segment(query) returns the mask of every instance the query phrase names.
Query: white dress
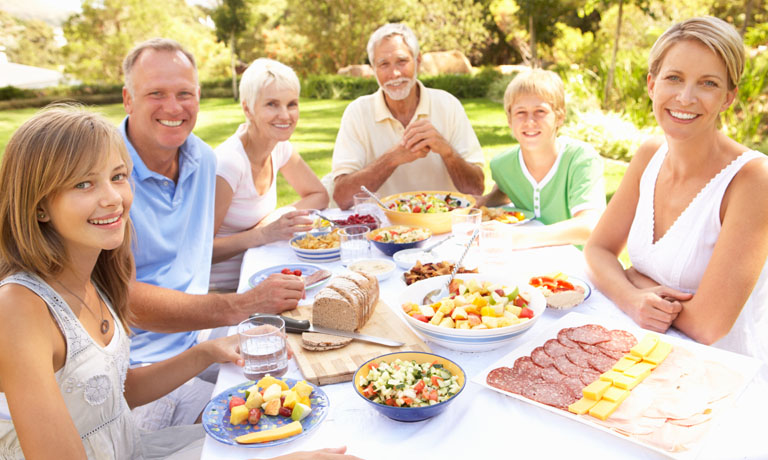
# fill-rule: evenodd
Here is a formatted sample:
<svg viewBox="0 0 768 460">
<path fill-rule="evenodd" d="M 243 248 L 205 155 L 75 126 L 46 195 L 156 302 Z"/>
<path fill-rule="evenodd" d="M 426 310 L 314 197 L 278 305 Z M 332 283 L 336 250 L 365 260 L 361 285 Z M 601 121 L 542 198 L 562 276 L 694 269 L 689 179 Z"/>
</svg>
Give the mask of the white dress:
<svg viewBox="0 0 768 460">
<path fill-rule="evenodd" d="M 659 171 L 667 153 L 667 145 L 663 144 L 648 164 L 641 178 L 636 212 L 628 237 L 627 247 L 630 260 L 637 270 L 663 285 L 687 292 L 695 293 L 709 262 L 721 229 L 720 214 L 721 201 L 728 186 L 735 175 L 748 161 L 766 156 L 757 151 L 746 151 L 725 167 L 703 187 L 662 237 L 654 244 L 654 190 Z M 728 334 L 717 342 L 714 346 L 758 358 L 768 365 L 768 264 L 765 264 L 754 288 L 736 321 Z M 761 370 L 764 379 L 768 369 L 765 364 Z M 739 254 L 734 254 L 734 263 L 738 263 Z"/>
<path fill-rule="evenodd" d="M 85 330 L 64 300 L 47 284 L 37 276 L 26 273 L 19 273 L 0 280 L 0 286 L 9 283 L 19 284 L 33 291 L 44 300 L 66 340 L 67 354 L 64 366 L 54 374 L 68 410 L 82 440 L 89 459 L 143 459 L 139 432 L 131 417 L 131 413 L 123 394 L 124 386 L 129 360 L 129 340 L 107 299 L 101 295 L 115 322 L 115 332 L 109 344 L 105 347 L 98 345 Z M 0 393 L 0 459 L 23 459 L 23 454 L 12 421 L 1 414 L 8 409 L 4 394 Z M 47 425 L 43 416 L 40 421 L 40 429 L 57 429 Z"/>
</svg>

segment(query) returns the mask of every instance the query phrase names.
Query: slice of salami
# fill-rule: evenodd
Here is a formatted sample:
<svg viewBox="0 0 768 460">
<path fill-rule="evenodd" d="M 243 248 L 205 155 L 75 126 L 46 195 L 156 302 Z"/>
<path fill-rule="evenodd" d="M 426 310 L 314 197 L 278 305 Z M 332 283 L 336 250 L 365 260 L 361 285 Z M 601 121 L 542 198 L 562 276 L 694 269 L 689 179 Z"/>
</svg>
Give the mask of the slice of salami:
<svg viewBox="0 0 768 460">
<path fill-rule="evenodd" d="M 571 348 L 578 348 L 578 344 L 570 339 L 569 340 L 568 335 L 573 328 L 564 328 L 558 332 L 557 339 L 560 343 L 566 347 Z"/>
<path fill-rule="evenodd" d="M 590 366 L 601 373 L 606 372 L 611 369 L 617 360 L 603 354 L 599 353 L 590 355 L 589 362 Z"/>
<path fill-rule="evenodd" d="M 530 380 L 535 380 L 540 377 L 542 368 L 536 365 L 529 356 L 523 356 L 516 360 L 513 367 L 513 372 L 516 378 L 522 378 Z"/>
<path fill-rule="evenodd" d="M 583 395 L 582 391 L 585 386 L 582 382 L 579 377 L 566 377 L 562 382 L 568 389 L 572 397 L 574 402 L 582 397 Z"/>
<path fill-rule="evenodd" d="M 594 324 L 587 324 L 570 330 L 567 335 L 568 338 L 575 342 L 593 345 L 611 340 L 611 336 L 610 331 L 602 326 Z"/>
<path fill-rule="evenodd" d="M 564 356 L 568 349 L 569 348 L 558 341 L 560 340 L 550 339 L 543 346 L 546 353 L 552 358 L 556 358 L 560 356 Z"/>
<path fill-rule="evenodd" d="M 588 361 L 591 354 L 579 348 L 574 349 L 568 349 L 566 355 L 567 359 L 577 366 L 583 369 L 591 368 Z"/>
<path fill-rule="evenodd" d="M 625 354 L 624 352 L 605 349 L 601 347 L 598 346 L 598 347 L 602 353 L 616 360 L 618 360 L 622 358 Z"/>
<path fill-rule="evenodd" d="M 510 384 L 516 379 L 513 369 L 508 367 L 500 367 L 490 371 L 487 376 L 486 381 L 489 385 L 506 391 L 510 391 L 509 388 Z"/>
<path fill-rule="evenodd" d="M 567 376 L 574 376 L 578 377 L 581 372 L 581 368 L 574 364 L 564 356 L 560 356 L 554 360 L 554 365 L 558 371 Z"/>
<path fill-rule="evenodd" d="M 522 395 L 537 402 L 559 408 L 564 409 L 573 402 L 573 398 L 568 387 L 560 383 L 538 383 L 540 384 L 530 386 L 525 389 Z"/>
<path fill-rule="evenodd" d="M 604 349 L 623 353 L 627 353 L 631 348 L 637 344 L 637 338 L 632 334 L 623 330 L 610 330 L 611 340 L 599 343 L 598 346 Z"/>
<path fill-rule="evenodd" d="M 562 373 L 558 371 L 556 367 L 552 366 L 542 368 L 540 375 L 541 379 L 546 382 L 553 383 L 561 382 L 565 377 Z"/>
<path fill-rule="evenodd" d="M 582 383 L 586 386 L 599 379 L 601 373 L 591 368 L 587 369 L 583 369 L 579 377 Z"/>
<path fill-rule="evenodd" d="M 555 365 L 554 364 L 553 358 L 545 351 L 544 347 L 536 347 L 531 353 L 531 358 L 534 363 L 539 366 L 543 368 Z"/>
</svg>

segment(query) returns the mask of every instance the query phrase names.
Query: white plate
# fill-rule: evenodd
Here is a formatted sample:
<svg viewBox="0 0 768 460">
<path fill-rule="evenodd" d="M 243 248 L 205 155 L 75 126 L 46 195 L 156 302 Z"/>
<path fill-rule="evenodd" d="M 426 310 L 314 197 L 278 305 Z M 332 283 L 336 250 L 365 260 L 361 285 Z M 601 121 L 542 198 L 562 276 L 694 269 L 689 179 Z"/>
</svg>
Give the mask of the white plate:
<svg viewBox="0 0 768 460">
<path fill-rule="evenodd" d="M 287 264 L 278 265 L 260 270 L 252 275 L 249 279 L 249 286 L 252 288 L 259 284 L 272 274 L 281 273 L 283 269 L 287 268 L 292 271 L 297 269 L 302 271 L 302 276 L 308 276 L 320 270 L 324 269 L 316 265 L 299 263 L 285 263 Z M 331 276 L 323 279 L 305 287 L 306 290 L 308 290 L 321 285 L 329 281 Z"/>
<path fill-rule="evenodd" d="M 581 416 L 534 401 L 517 394 L 511 393 L 488 385 L 486 381 L 489 372 L 500 367 L 513 367 L 515 360 L 522 356 L 530 355 L 534 348 L 542 345 L 548 340 L 557 337 L 557 333 L 563 328 L 580 326 L 586 324 L 598 324 L 610 329 L 622 329 L 633 334 L 640 340 L 650 331 L 636 327 L 631 327 L 613 322 L 609 318 L 590 316 L 575 312 L 571 312 L 545 328 L 538 330 L 530 339 L 474 377 L 472 381 L 492 390 L 597 429 L 678 460 L 696 459 L 707 438 L 703 437 L 688 451 L 670 452 L 617 432 L 591 421 L 589 416 Z M 665 334 L 662 339 L 676 347 L 684 348 L 705 360 L 715 361 L 741 374 L 744 378 L 742 383 L 734 393 L 734 402 L 757 373 L 761 363 L 756 359 L 671 336 Z M 715 433 L 714 422 L 709 428 L 711 434 Z M 723 415 L 721 410 L 715 415 Z"/>
</svg>

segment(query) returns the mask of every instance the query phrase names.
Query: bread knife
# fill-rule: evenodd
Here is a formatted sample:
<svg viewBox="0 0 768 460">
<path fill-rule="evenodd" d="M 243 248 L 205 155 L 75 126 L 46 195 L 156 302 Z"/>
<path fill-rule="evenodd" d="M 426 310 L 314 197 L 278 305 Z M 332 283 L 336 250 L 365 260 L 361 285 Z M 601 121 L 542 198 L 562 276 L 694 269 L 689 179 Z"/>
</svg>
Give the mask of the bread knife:
<svg viewBox="0 0 768 460">
<path fill-rule="evenodd" d="M 280 315 L 273 315 L 256 313 L 251 315 L 251 318 L 268 317 L 279 317 L 283 319 L 285 323 L 285 328 L 286 332 L 295 333 L 312 332 L 351 338 L 357 340 L 392 347 L 399 347 L 404 345 L 404 343 L 384 338 L 366 335 L 354 332 L 331 329 L 312 325 L 308 320 L 300 320 Z"/>
</svg>

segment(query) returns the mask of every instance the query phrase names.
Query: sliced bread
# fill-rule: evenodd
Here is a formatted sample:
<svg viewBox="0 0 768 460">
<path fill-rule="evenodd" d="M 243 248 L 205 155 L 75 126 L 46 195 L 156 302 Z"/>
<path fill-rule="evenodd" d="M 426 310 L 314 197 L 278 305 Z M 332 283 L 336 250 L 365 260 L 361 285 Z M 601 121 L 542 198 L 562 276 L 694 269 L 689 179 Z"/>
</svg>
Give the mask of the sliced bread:
<svg viewBox="0 0 768 460">
<path fill-rule="evenodd" d="M 302 347 L 309 350 L 316 351 L 322 351 L 341 348 L 350 343 L 353 339 L 350 338 L 324 334 L 304 332 L 302 335 Z"/>
<path fill-rule="evenodd" d="M 348 331 L 355 331 L 362 320 L 362 309 L 357 305 L 353 305 L 348 299 L 335 290 L 330 288 L 322 288 L 315 296 L 312 312 L 312 323 L 318 326 Z"/>
</svg>

